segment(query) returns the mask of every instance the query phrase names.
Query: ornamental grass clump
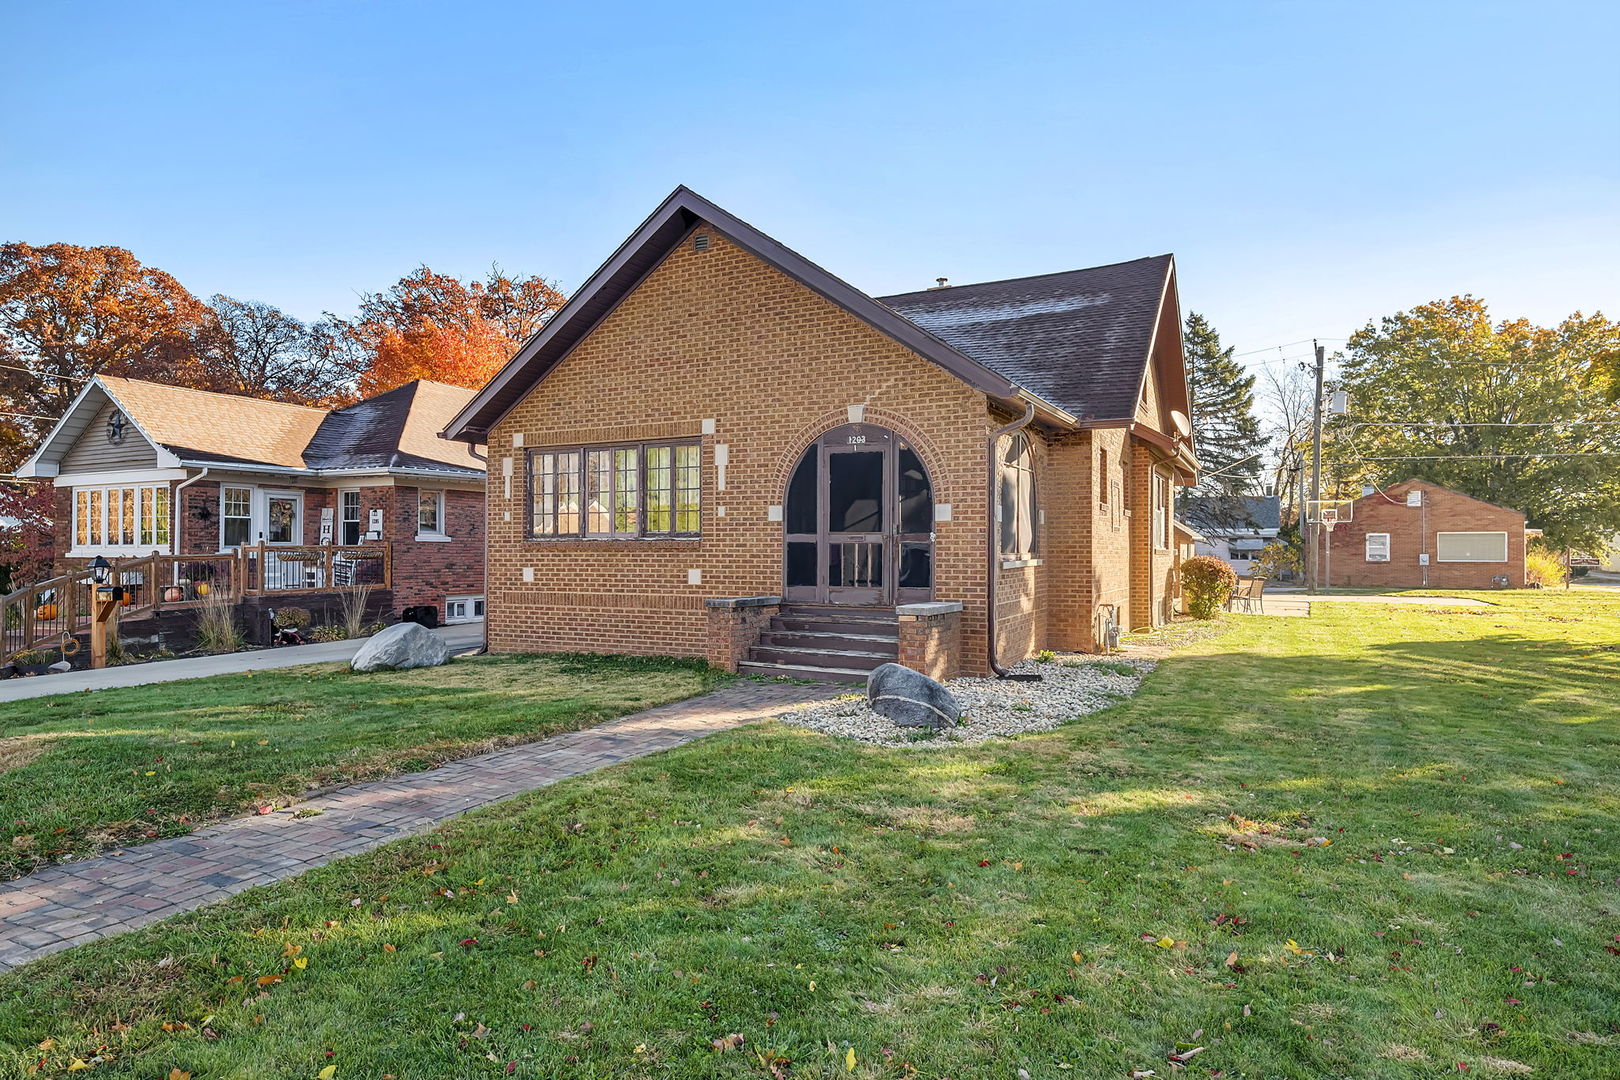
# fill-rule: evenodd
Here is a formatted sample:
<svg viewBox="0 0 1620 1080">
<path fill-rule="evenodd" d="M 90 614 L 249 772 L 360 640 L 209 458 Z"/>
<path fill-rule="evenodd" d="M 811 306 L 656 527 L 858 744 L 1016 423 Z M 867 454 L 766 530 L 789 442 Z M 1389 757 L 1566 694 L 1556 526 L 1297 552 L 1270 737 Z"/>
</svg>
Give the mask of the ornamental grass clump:
<svg viewBox="0 0 1620 1080">
<path fill-rule="evenodd" d="M 1525 561 L 1526 580 L 1528 585 L 1549 588 L 1563 585 L 1565 581 L 1565 565 L 1556 553 L 1544 547 L 1532 546 L 1527 553 Z"/>
<path fill-rule="evenodd" d="M 1182 582 L 1188 612 L 1194 619 L 1211 620 L 1226 605 L 1238 583 L 1237 575 L 1229 564 L 1212 556 L 1195 556 L 1182 564 Z"/>
</svg>

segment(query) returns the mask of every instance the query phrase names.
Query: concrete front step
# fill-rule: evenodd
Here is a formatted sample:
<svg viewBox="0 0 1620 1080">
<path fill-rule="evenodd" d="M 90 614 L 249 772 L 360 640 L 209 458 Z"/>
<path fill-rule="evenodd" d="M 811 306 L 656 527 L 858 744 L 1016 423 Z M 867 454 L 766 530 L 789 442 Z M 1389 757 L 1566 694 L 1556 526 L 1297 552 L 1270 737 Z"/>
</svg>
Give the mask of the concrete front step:
<svg viewBox="0 0 1620 1080">
<path fill-rule="evenodd" d="M 770 630 L 775 631 L 850 634 L 877 634 L 892 638 L 898 638 L 898 625 L 896 621 L 883 621 L 874 619 L 842 618 L 783 614 L 771 617 Z"/>
<path fill-rule="evenodd" d="M 873 651 L 827 649 L 803 649 L 766 647 L 756 646 L 749 651 L 749 660 L 753 662 L 853 669 L 869 671 L 885 663 L 895 662 L 896 655 Z"/>
<path fill-rule="evenodd" d="M 853 633 L 776 630 L 768 630 L 761 632 L 758 647 L 793 648 L 803 650 L 817 650 L 828 649 L 862 651 L 882 653 L 892 658 L 898 654 L 898 637 L 893 634 Z"/>
<path fill-rule="evenodd" d="M 865 684 L 870 671 L 855 668 L 779 663 L 766 663 L 749 660 L 739 663 L 739 673 L 745 675 L 759 675 L 767 677 L 784 677 L 823 682 L 832 682 L 856 684 Z"/>
</svg>

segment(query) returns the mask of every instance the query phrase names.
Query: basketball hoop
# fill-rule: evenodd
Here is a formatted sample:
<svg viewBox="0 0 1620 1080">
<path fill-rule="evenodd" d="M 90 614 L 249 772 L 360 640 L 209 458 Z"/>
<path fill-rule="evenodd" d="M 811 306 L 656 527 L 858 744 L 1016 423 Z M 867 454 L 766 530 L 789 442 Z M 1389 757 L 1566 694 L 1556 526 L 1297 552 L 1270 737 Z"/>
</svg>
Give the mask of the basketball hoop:
<svg viewBox="0 0 1620 1080">
<path fill-rule="evenodd" d="M 1309 500 L 1306 509 L 1306 523 L 1322 525 L 1330 533 L 1337 524 L 1348 523 L 1353 519 L 1353 501 L 1336 499 Z"/>
</svg>

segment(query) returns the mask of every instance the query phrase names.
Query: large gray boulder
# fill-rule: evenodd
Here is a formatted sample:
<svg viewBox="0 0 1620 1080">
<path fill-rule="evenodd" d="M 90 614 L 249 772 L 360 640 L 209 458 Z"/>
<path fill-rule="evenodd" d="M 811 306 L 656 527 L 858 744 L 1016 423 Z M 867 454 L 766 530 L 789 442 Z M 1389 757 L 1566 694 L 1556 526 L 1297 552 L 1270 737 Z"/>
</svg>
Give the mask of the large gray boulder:
<svg viewBox="0 0 1620 1080">
<path fill-rule="evenodd" d="M 953 694 L 940 683 L 920 673 L 896 663 L 886 663 L 871 671 L 867 683 L 867 702 L 872 709 L 900 726 L 939 729 L 955 724 L 961 714 L 961 709 Z"/>
<path fill-rule="evenodd" d="M 351 661 L 352 670 L 362 672 L 437 666 L 447 663 L 451 657 L 450 647 L 439 635 L 415 622 L 402 622 L 386 628 L 369 639 L 360 649 Z"/>
</svg>

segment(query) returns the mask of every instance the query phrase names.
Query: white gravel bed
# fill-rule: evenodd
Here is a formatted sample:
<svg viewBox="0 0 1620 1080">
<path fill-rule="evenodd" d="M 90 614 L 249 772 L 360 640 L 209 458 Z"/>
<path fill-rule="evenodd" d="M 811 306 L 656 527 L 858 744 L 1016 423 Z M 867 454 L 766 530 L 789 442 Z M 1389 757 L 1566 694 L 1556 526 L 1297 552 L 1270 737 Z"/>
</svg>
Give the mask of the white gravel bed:
<svg viewBox="0 0 1620 1080">
<path fill-rule="evenodd" d="M 1156 665 L 1150 661 L 1075 656 L 1049 662 L 1023 661 L 1010 670 L 1044 676 L 1040 682 L 964 677 L 946 683 L 961 705 L 962 716 L 959 722 L 936 733 L 929 729 L 901 727 L 866 706 L 863 690 L 780 716 L 784 722 L 859 741 L 891 747 L 930 747 L 971 744 L 1028 733 L 1049 731 L 1077 717 L 1109 707 L 1135 694 L 1144 676 Z"/>
</svg>

